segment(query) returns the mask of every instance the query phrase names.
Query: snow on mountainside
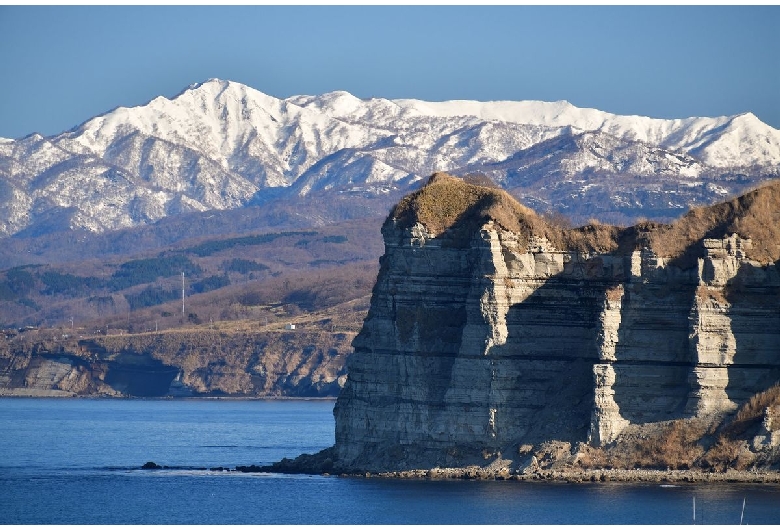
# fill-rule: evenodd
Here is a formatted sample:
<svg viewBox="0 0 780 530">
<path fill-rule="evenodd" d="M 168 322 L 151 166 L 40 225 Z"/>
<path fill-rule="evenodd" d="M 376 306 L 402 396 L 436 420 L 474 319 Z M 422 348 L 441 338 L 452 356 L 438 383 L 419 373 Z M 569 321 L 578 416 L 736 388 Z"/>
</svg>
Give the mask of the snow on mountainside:
<svg viewBox="0 0 780 530">
<path fill-rule="evenodd" d="M 623 139 L 650 143 L 667 149 L 689 151 L 698 147 L 712 137 L 715 141 L 713 150 L 700 158 L 703 163 L 720 167 L 759 164 L 780 160 L 780 132 L 763 123 L 750 113 L 732 117 L 675 119 L 669 120 L 637 116 L 620 116 L 593 109 L 578 108 L 565 101 L 552 102 L 530 101 L 504 101 L 484 102 L 460 100 L 440 102 L 428 102 L 417 100 L 371 100 L 364 102 L 345 92 L 336 92 L 315 98 L 300 96 L 292 99 L 305 106 L 312 106 L 336 118 L 346 120 L 369 119 L 389 127 L 391 121 L 422 116 L 440 118 L 473 117 L 482 122 L 490 121 L 558 128 L 572 127 L 581 131 L 602 132 Z M 740 132 L 724 136 L 725 129 Z M 390 108 L 389 103 L 395 104 L 395 109 Z"/>
<path fill-rule="evenodd" d="M 404 192 L 435 171 L 486 174 L 536 208 L 565 211 L 576 218 L 590 213 L 631 217 L 646 208 L 646 215 L 671 215 L 691 202 L 709 202 L 780 174 L 780 133 L 749 114 L 729 117 L 670 120 L 615 115 L 593 109 L 578 108 L 567 102 L 509 101 L 490 102 L 359 99 L 346 92 L 278 99 L 236 82 L 214 79 L 191 86 L 172 99 L 159 97 L 140 107 L 115 109 L 62 134 L 46 138 L 34 134 L 18 140 L 0 140 L 0 235 L 32 235 L 66 229 L 84 229 L 97 232 L 149 223 L 179 213 L 240 208 L 245 205 L 289 201 L 308 196 L 323 198 L 326 194 L 355 194 L 385 202 L 391 194 Z M 299 215 L 309 215 L 301 202 Z"/>
</svg>

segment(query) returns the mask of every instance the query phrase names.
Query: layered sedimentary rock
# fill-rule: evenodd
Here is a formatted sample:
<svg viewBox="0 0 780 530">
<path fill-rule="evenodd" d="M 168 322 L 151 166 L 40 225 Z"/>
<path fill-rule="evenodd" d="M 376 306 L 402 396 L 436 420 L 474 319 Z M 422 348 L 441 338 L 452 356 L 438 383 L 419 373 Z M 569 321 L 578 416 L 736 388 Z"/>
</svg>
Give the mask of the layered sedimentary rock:
<svg viewBox="0 0 780 530">
<path fill-rule="evenodd" d="M 694 254 L 661 257 L 653 247 L 652 227 L 624 229 L 593 227 L 576 231 L 557 230 L 498 191 L 479 189 L 444 175 L 435 175 L 426 188 L 394 210 L 383 227 L 385 250 L 370 309 L 348 362 L 348 380 L 337 402 L 335 460 L 339 468 L 372 471 L 464 466 L 495 458 L 519 461 L 524 447 L 553 439 L 602 445 L 615 440 L 627 427 L 675 419 L 726 414 L 752 395 L 780 380 L 780 279 L 775 262 L 756 262 L 745 253 L 752 241 L 732 233 L 696 240 Z"/>
</svg>

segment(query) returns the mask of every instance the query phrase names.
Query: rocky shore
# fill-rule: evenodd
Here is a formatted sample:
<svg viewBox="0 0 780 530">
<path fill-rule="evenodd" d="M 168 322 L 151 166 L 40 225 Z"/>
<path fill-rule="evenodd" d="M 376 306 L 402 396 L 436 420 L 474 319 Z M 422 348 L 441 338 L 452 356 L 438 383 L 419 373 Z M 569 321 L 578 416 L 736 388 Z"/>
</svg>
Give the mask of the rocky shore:
<svg viewBox="0 0 780 530">
<path fill-rule="evenodd" d="M 772 471 L 745 471 L 729 470 L 725 472 L 708 472 L 693 470 L 656 470 L 646 469 L 624 470 L 617 469 L 545 470 L 530 472 L 521 472 L 513 471 L 508 468 L 481 468 L 476 466 L 463 468 L 436 468 L 374 473 L 338 472 L 332 469 L 328 472 L 295 465 L 292 460 L 287 459 L 269 466 L 236 466 L 235 472 L 271 472 L 295 474 L 313 474 L 328 475 L 335 474 L 344 477 L 387 478 L 434 480 L 483 480 L 537 482 L 582 483 L 610 482 L 674 484 L 683 483 L 747 483 L 780 484 L 780 472 Z"/>
<path fill-rule="evenodd" d="M 582 469 L 522 471 L 511 470 L 507 467 L 483 467 L 473 466 L 462 468 L 436 468 L 373 473 L 369 472 L 340 472 L 332 467 L 332 461 L 315 459 L 310 455 L 303 455 L 304 464 L 299 457 L 294 460 L 286 459 L 268 466 L 247 465 L 249 466 L 198 468 L 196 469 L 224 472 L 300 474 L 381 479 L 456 480 L 509 481 L 565 483 L 582 483 L 611 482 L 668 484 L 689 483 L 743 483 L 780 484 L 780 471 L 746 471 L 728 470 L 724 472 L 707 472 L 695 470 L 663 470 L 641 469 L 630 470 L 612 469 Z M 156 470 L 179 469 L 161 465 L 150 461 L 140 466 L 141 470 Z"/>
<path fill-rule="evenodd" d="M 498 459 L 485 466 L 447 467 L 436 467 L 429 469 L 414 469 L 395 471 L 369 472 L 340 468 L 333 460 L 333 447 L 314 454 L 303 454 L 294 459 L 285 458 L 269 466 L 237 466 L 235 470 L 241 472 L 263 472 L 297 474 L 336 475 L 346 477 L 420 479 L 431 480 L 498 480 L 540 482 L 582 483 L 609 482 L 646 483 L 755 483 L 780 484 L 780 470 L 740 470 L 730 469 L 720 472 L 686 469 L 665 470 L 657 469 L 609 469 L 562 467 L 555 469 L 543 469 L 533 465 L 520 468 L 513 466 L 511 461 Z"/>
<path fill-rule="evenodd" d="M 366 473 L 359 476 L 397 478 L 440 479 L 492 480 L 534 481 L 575 483 L 598 482 L 615 482 L 684 483 L 714 483 L 718 482 L 739 483 L 767 483 L 780 484 L 780 473 L 762 471 L 758 472 L 730 470 L 722 473 L 687 470 L 615 470 L 567 470 L 541 471 L 529 473 L 513 473 L 507 469 L 496 471 L 475 468 L 436 468 L 429 470 L 415 470 L 374 474 Z"/>
</svg>

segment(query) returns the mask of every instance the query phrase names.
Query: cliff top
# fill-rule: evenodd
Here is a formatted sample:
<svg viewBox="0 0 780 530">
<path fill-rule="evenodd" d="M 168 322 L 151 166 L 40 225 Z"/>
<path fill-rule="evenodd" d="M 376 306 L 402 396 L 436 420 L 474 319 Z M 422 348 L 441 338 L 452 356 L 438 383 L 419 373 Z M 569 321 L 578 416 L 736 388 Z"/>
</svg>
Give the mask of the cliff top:
<svg viewBox="0 0 780 530">
<path fill-rule="evenodd" d="M 520 204 L 506 192 L 498 188 L 468 183 L 461 179 L 440 172 L 432 175 L 426 184 L 420 189 L 404 197 L 395 207 L 390 215 L 402 227 L 409 227 L 419 222 L 435 235 L 439 235 L 447 230 L 456 229 L 466 225 L 470 228 L 478 228 L 488 221 L 493 220 L 507 230 L 521 232 L 533 226 L 538 217 L 534 211 Z"/>
<path fill-rule="evenodd" d="M 400 228 L 408 228 L 419 222 L 436 237 L 446 233 L 456 241 L 465 244 L 476 231 L 490 221 L 515 234 L 527 244 L 533 236 L 546 238 L 556 249 L 586 252 L 615 253 L 629 253 L 641 247 L 643 241 L 649 241 L 650 247 L 660 256 L 674 259 L 683 269 L 696 265 L 696 259 L 703 256 L 704 250 L 701 241 L 706 238 L 722 238 L 734 234 L 753 240 L 752 248 L 747 250 L 747 258 L 764 263 L 774 262 L 780 259 L 780 181 L 773 182 L 737 198 L 712 206 L 695 208 L 678 220 L 670 224 L 645 222 L 626 228 L 594 223 L 576 228 L 569 228 L 542 216 L 520 203 L 505 191 L 478 179 L 471 179 L 474 183 L 440 172 L 431 176 L 425 186 L 402 199 L 391 212 L 388 220 L 394 220 Z"/>
<path fill-rule="evenodd" d="M 450 236 L 465 244 L 474 232 L 490 221 L 515 234 L 527 244 L 533 236 L 546 238 L 556 248 L 584 251 L 613 252 L 625 247 L 633 250 L 636 238 L 632 231 L 605 225 L 593 224 L 571 229 L 542 216 L 520 203 L 505 191 L 476 178 L 473 184 L 445 173 L 435 173 L 422 188 L 402 199 L 392 211 L 388 219 L 395 221 L 400 228 L 408 228 L 419 222 L 435 237 L 448 232 Z"/>
<path fill-rule="evenodd" d="M 736 233 L 742 238 L 752 240 L 752 248 L 746 250 L 746 254 L 749 259 L 763 263 L 771 263 L 780 260 L 780 181 L 774 181 L 736 198 L 711 206 L 694 208 L 678 220 L 669 225 L 660 225 L 650 235 L 651 247 L 658 255 L 677 258 L 681 266 L 688 267 L 697 256 L 698 242 L 705 238 L 723 238 Z"/>
</svg>

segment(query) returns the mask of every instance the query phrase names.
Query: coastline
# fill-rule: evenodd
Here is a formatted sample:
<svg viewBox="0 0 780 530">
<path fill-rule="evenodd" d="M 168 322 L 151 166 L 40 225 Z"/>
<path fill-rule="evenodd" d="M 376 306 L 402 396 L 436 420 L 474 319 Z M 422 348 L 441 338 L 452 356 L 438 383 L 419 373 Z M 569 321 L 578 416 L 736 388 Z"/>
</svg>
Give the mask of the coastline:
<svg viewBox="0 0 780 530">
<path fill-rule="evenodd" d="M 237 466 L 233 471 L 247 473 L 303 474 L 349 478 L 424 480 L 443 480 L 510 481 L 556 483 L 601 483 L 608 482 L 668 484 L 673 485 L 697 483 L 780 484 L 780 471 L 767 471 L 763 470 L 741 471 L 730 469 L 724 472 L 710 472 L 695 470 L 659 470 L 645 469 L 625 470 L 617 469 L 549 470 L 521 473 L 512 472 L 506 469 L 496 471 L 478 467 L 458 468 L 441 468 L 378 472 L 324 472 L 310 469 L 287 466 L 281 467 L 277 464 L 269 466 Z"/>
<path fill-rule="evenodd" d="M 200 400 L 207 401 L 211 400 L 234 401 L 331 401 L 335 402 L 338 397 L 324 396 L 301 397 L 297 396 L 148 396 L 113 395 L 101 394 L 87 394 L 81 395 L 66 391 L 56 390 L 47 390 L 36 393 L 27 391 L 18 393 L 10 392 L 6 389 L 0 389 L 0 399 L 8 398 L 17 399 L 72 399 L 79 400 L 83 399 L 125 400 L 183 401 Z"/>
<path fill-rule="evenodd" d="M 498 480 L 559 483 L 580 483 L 611 482 L 672 484 L 689 483 L 743 483 L 780 484 L 780 471 L 739 471 L 730 469 L 724 472 L 709 472 L 693 470 L 652 470 L 646 469 L 630 470 L 608 469 L 580 470 L 547 470 L 528 473 L 512 473 L 506 470 L 496 472 L 475 467 L 473 468 L 436 468 L 428 470 L 415 470 L 390 472 L 355 474 L 344 474 L 340 476 L 353 476 L 388 478 L 443 480 Z"/>
<path fill-rule="evenodd" d="M 780 470 L 763 469 L 743 470 L 728 469 L 722 472 L 693 469 L 620 469 L 578 468 L 567 466 L 558 466 L 554 469 L 541 469 L 537 467 L 516 467 L 508 460 L 498 460 L 486 466 L 473 465 L 461 467 L 400 470 L 394 471 L 364 471 L 342 468 L 333 459 L 333 446 L 315 454 L 303 454 L 294 459 L 285 458 L 268 466 L 237 466 L 235 470 L 241 472 L 262 472 L 286 474 L 300 474 L 347 477 L 434 480 L 522 481 L 556 483 L 581 483 L 612 482 L 672 484 L 691 483 L 741 483 L 780 484 Z"/>
</svg>

